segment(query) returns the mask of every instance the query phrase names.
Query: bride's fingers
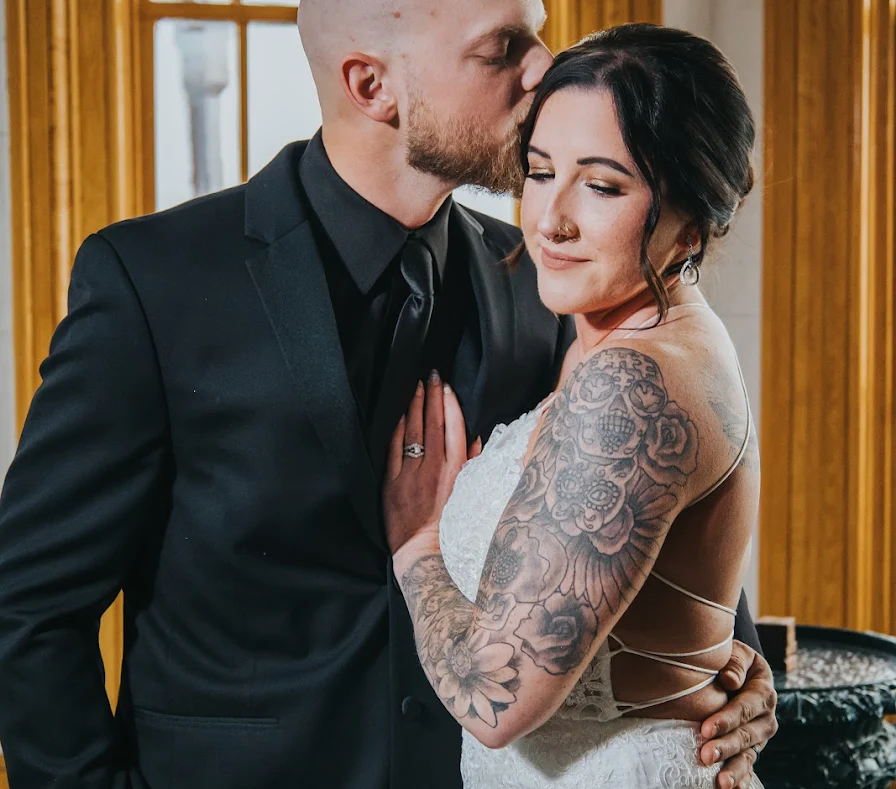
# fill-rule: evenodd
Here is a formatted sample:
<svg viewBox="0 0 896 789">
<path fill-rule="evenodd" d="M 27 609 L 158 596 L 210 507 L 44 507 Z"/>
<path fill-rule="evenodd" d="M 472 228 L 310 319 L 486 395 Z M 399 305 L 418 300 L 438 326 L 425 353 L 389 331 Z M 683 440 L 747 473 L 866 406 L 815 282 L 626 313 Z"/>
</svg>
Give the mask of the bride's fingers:
<svg viewBox="0 0 896 789">
<path fill-rule="evenodd" d="M 424 395 L 425 391 L 422 383 L 418 382 L 417 388 L 410 404 L 405 422 L 405 431 L 403 448 L 413 444 L 418 444 L 423 446 L 424 432 L 423 423 Z M 413 463 L 419 463 L 418 459 L 410 458 L 408 460 Z"/>
<path fill-rule="evenodd" d="M 443 384 L 435 369 L 430 375 L 426 385 L 425 422 L 425 447 L 428 458 L 441 464 L 445 456 L 445 419 L 443 397 Z"/>
<path fill-rule="evenodd" d="M 459 468 L 467 459 L 466 434 L 464 416 L 454 391 L 446 384 L 444 388 L 445 431 L 445 453 L 449 465 L 454 468 Z"/>
<path fill-rule="evenodd" d="M 391 440 L 389 450 L 387 466 L 387 479 L 391 481 L 397 478 L 401 472 L 406 426 L 406 416 L 403 415 L 400 420 Z"/>
<path fill-rule="evenodd" d="M 483 446 L 481 436 L 476 438 L 470 446 L 468 454 L 469 459 L 473 459 L 481 454 Z"/>
</svg>

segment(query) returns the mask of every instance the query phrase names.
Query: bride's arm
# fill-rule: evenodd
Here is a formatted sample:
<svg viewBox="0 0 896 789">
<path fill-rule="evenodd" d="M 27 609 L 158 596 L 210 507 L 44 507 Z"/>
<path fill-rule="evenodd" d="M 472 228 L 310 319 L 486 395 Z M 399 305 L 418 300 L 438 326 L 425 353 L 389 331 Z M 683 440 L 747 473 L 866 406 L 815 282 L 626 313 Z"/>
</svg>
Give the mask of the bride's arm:
<svg viewBox="0 0 896 789">
<path fill-rule="evenodd" d="M 394 567 L 412 618 L 420 660 L 435 691 L 452 715 L 487 747 L 502 747 L 540 726 L 556 711 L 645 581 L 674 518 L 700 483 L 697 426 L 667 388 L 658 361 L 628 347 L 613 347 L 594 354 L 577 369 L 546 412 L 520 482 L 501 519 L 490 546 L 475 603 L 466 600 L 450 577 L 439 551 L 436 514 L 421 516 L 419 499 L 432 490 L 423 461 L 405 461 L 399 471 L 393 455 L 393 481 L 386 487 L 387 520 L 391 536 L 429 521 L 394 553 Z M 451 392 L 443 400 L 448 441 L 462 416 Z M 426 425 L 427 454 L 437 451 L 437 431 Z M 427 404 L 427 422 L 437 421 L 442 404 Z M 407 429 L 413 435 L 415 416 L 411 412 Z M 428 397 L 442 399 L 438 387 Z"/>
</svg>

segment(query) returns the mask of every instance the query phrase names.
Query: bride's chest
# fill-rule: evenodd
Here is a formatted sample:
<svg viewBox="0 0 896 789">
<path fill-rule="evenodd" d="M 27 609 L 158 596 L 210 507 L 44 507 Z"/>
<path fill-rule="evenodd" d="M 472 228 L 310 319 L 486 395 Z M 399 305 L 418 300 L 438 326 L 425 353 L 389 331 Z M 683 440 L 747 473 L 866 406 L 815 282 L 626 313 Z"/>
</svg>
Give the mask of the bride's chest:
<svg viewBox="0 0 896 789">
<path fill-rule="evenodd" d="M 454 489 L 444 510 L 440 524 L 440 541 L 445 565 L 461 592 L 470 600 L 475 600 L 482 570 L 491 541 L 503 513 L 522 475 L 521 463 L 525 456 L 529 441 L 537 420 L 535 411 L 506 426 L 498 425 L 481 455 L 466 464 L 458 477 Z"/>
</svg>

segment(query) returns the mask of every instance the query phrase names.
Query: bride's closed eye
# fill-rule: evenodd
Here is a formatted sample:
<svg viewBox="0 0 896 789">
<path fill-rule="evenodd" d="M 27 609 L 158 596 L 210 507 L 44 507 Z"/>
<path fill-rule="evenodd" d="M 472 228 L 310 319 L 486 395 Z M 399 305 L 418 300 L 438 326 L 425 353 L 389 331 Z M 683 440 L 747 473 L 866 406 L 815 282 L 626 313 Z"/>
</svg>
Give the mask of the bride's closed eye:
<svg viewBox="0 0 896 789">
<path fill-rule="evenodd" d="M 619 196 L 621 192 L 620 188 L 597 183 L 587 183 L 586 186 L 597 193 L 602 196 L 608 196 L 612 197 Z"/>
<path fill-rule="evenodd" d="M 611 186 L 599 183 L 587 183 L 586 181 L 585 186 L 599 195 L 605 197 L 615 197 L 621 195 L 621 190 L 619 187 Z M 553 180 L 554 172 L 531 170 L 526 174 L 526 178 L 537 183 Z"/>
</svg>

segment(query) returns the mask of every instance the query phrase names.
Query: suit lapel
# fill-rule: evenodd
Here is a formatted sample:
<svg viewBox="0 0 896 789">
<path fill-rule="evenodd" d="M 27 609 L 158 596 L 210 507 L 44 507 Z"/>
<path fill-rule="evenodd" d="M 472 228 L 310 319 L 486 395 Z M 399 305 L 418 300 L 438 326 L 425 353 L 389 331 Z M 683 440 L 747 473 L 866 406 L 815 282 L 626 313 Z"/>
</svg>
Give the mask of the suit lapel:
<svg viewBox="0 0 896 789">
<path fill-rule="evenodd" d="M 459 208 L 455 210 L 459 233 L 466 238 L 471 281 L 476 302 L 482 355 L 472 391 L 459 393 L 464 396 L 468 432 L 471 438 L 481 435 L 484 441 L 488 437 L 484 432 L 491 429 L 493 404 L 502 400 L 501 388 L 513 380 L 518 330 L 510 271 L 500 262 L 504 256 L 501 251 L 488 244 L 481 225 L 463 209 Z M 464 337 L 464 344 L 468 344 L 468 337 Z"/>
<path fill-rule="evenodd" d="M 346 370 L 337 326 L 321 257 L 309 223 L 298 181 L 298 161 L 305 146 L 298 144 L 286 149 L 247 186 L 247 234 L 268 244 L 246 262 L 296 388 L 296 401 L 305 411 L 370 537 L 380 546 L 385 545 L 378 515 L 378 488 L 368 454 L 363 430 Z"/>
</svg>

